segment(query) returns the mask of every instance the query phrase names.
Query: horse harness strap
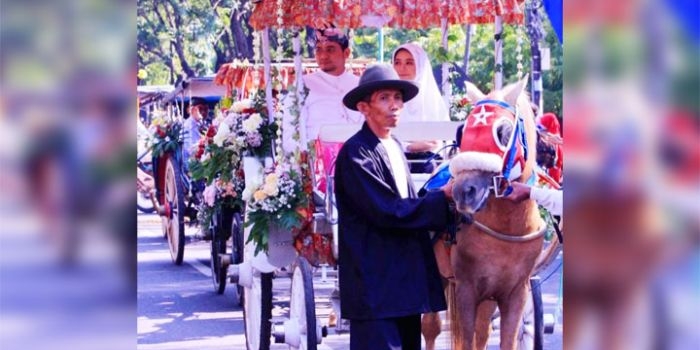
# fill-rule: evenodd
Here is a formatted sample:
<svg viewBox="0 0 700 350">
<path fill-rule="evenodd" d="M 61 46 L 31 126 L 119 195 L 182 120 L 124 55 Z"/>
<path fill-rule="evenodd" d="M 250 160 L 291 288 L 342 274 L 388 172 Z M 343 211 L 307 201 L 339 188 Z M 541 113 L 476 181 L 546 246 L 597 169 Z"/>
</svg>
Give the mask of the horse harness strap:
<svg viewBox="0 0 700 350">
<path fill-rule="evenodd" d="M 459 224 L 463 222 L 463 215 L 457 211 L 455 202 L 450 201 L 449 206 L 449 218 L 446 231 L 447 231 L 447 235 L 445 237 L 444 242 L 446 246 L 450 246 L 456 244 L 456 234 L 459 228 Z"/>
<path fill-rule="evenodd" d="M 515 124 L 508 149 L 504 155 L 504 166 L 502 171 L 502 175 L 498 176 L 508 182 L 508 186 L 502 194 L 497 189 L 495 192 L 497 197 L 507 196 L 512 192 L 512 188 L 509 183 L 511 180 L 511 171 L 515 164 L 515 157 L 517 150 L 517 144 L 520 144 L 523 148 L 523 155 L 526 162 L 528 158 L 529 149 L 526 137 L 524 122 L 523 117 L 519 112 L 517 106 L 512 106 L 506 102 L 490 99 L 486 99 L 476 103 L 474 107 L 486 104 L 496 105 L 507 110 L 512 113 L 515 119 Z M 494 178 L 494 186 L 499 179 Z"/>
<path fill-rule="evenodd" d="M 527 234 L 523 236 L 512 236 L 497 232 L 485 225 L 474 219 L 473 223 L 475 226 L 487 234 L 491 236 L 500 240 L 511 242 L 525 242 L 533 240 L 543 236 L 546 232 L 547 226 L 546 224 L 542 224 L 540 229 L 534 232 Z"/>
</svg>

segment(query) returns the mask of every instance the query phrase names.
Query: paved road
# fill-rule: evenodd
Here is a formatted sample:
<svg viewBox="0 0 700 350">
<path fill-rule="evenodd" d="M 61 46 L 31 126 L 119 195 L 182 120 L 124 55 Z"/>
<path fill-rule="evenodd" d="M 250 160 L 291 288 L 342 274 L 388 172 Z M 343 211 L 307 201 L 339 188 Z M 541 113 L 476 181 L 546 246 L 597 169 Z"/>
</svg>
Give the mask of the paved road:
<svg viewBox="0 0 700 350">
<path fill-rule="evenodd" d="M 171 261 L 166 241 L 163 237 L 158 216 L 140 214 L 138 222 L 138 305 L 137 340 L 139 349 L 226 349 L 245 350 L 243 331 L 243 311 L 237 304 L 234 289 L 228 286 L 223 296 L 214 293 L 209 266 L 209 249 L 208 242 L 189 239 L 185 249 L 185 262 L 180 266 L 175 266 Z M 290 280 L 281 272 L 273 281 L 273 320 L 283 319 L 288 311 L 289 290 Z M 560 264 L 560 258 L 542 276 L 553 275 L 542 284 L 545 313 L 554 313 L 558 298 L 561 268 L 556 269 Z M 329 310 L 329 295 L 333 288 L 333 272 L 329 273 L 326 283 L 321 282 L 321 274 L 316 272 L 314 284 L 316 295 L 317 316 L 326 324 Z M 348 350 L 349 337 L 347 333 L 337 335 L 331 328 L 330 334 L 323 342 L 327 349 Z M 562 327 L 558 324 L 554 334 L 545 334 L 545 349 L 561 349 Z M 448 349 L 447 336 L 444 331 L 437 341 L 439 349 Z M 489 349 L 498 349 L 497 331 L 493 333 L 489 343 Z M 289 349 L 284 344 L 273 344 L 272 349 Z M 188 238 L 194 236 L 194 229 L 187 229 Z"/>
</svg>

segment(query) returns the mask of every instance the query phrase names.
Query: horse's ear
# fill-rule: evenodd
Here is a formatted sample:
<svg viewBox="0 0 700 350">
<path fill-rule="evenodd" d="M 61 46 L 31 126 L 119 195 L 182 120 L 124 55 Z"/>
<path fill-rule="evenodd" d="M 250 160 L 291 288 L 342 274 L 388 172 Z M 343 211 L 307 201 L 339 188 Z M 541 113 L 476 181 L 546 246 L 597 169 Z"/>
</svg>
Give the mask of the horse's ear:
<svg viewBox="0 0 700 350">
<path fill-rule="evenodd" d="M 474 103 L 478 101 L 483 100 L 486 96 L 477 86 L 472 83 L 466 80 L 465 84 L 465 88 L 468 99 L 469 97 L 469 102 L 473 104 Z"/>
<path fill-rule="evenodd" d="M 522 79 L 518 81 L 503 88 L 503 95 L 505 101 L 512 105 L 516 104 L 519 96 L 521 95 L 527 84 L 528 79 L 529 75 L 527 73 Z"/>
</svg>

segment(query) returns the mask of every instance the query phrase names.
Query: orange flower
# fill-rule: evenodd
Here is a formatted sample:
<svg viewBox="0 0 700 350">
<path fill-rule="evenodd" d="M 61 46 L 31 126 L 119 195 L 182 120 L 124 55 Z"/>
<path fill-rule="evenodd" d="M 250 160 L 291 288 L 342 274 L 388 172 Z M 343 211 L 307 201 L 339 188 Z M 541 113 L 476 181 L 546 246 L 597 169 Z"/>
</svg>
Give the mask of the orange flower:
<svg viewBox="0 0 700 350">
<path fill-rule="evenodd" d="M 301 208 L 297 208 L 296 212 L 304 218 L 309 218 L 311 215 L 312 214 L 309 208 L 305 208 L 299 207 Z"/>
</svg>

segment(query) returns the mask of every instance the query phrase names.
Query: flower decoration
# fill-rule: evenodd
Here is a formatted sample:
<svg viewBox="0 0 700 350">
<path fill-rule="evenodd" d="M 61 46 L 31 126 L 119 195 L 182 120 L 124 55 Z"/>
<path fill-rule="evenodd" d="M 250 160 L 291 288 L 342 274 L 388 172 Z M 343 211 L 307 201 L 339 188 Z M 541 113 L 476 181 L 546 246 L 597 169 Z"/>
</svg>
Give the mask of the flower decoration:
<svg viewBox="0 0 700 350">
<path fill-rule="evenodd" d="M 198 209 L 198 219 L 200 223 L 209 223 L 214 212 L 223 208 L 242 208 L 246 204 L 242 199 L 242 193 L 245 185 L 243 177 L 242 171 L 237 170 L 228 182 L 220 178 L 216 179 L 210 184 L 206 186 L 202 193 L 202 202 Z"/>
<path fill-rule="evenodd" d="M 252 99 L 245 99 L 233 103 L 224 119 L 224 124 L 229 125 L 229 133 L 225 135 L 227 139 L 235 139 L 235 143 L 241 148 L 243 155 L 254 156 L 259 158 L 263 158 L 272 154 L 272 145 L 276 137 L 278 126 L 273 122 L 269 121 L 265 100 L 264 91 L 260 90 Z"/>
<path fill-rule="evenodd" d="M 293 164 L 305 164 L 299 159 L 295 162 L 277 163 L 273 170 L 265 175 L 263 181 L 252 189 L 246 188 L 243 193 L 243 198 L 247 203 L 247 211 L 248 219 L 245 225 L 252 226 L 248 242 L 254 242 L 256 247 L 256 254 L 260 251 L 267 251 L 270 225 L 274 224 L 281 229 L 289 232 L 293 235 L 297 233 L 305 221 L 310 218 L 309 206 L 310 188 L 304 184 L 302 173 L 305 169 Z"/>
<path fill-rule="evenodd" d="M 456 94 L 451 96 L 450 101 L 450 117 L 452 121 L 464 121 L 469 114 L 471 110 L 471 104 L 468 98 L 465 94 Z"/>
<path fill-rule="evenodd" d="M 175 118 L 162 111 L 156 111 L 153 116 L 149 131 L 150 136 L 147 142 L 151 148 L 154 157 L 161 157 L 164 153 L 174 151 L 182 144 L 183 140 L 182 134 L 183 130 L 182 124 Z"/>
<path fill-rule="evenodd" d="M 192 154 L 189 165 L 192 180 L 203 180 L 208 185 L 203 194 L 205 205 L 213 207 L 212 201 L 221 197 L 222 193 L 229 195 L 236 200 L 230 201 L 229 206 L 237 205 L 242 207 L 244 203 L 241 198 L 244 180 L 242 171 L 240 171 L 241 155 L 240 147 L 228 137 L 231 133 L 228 125 L 221 122 L 218 126 L 210 125 L 205 135 L 201 138 Z"/>
</svg>

